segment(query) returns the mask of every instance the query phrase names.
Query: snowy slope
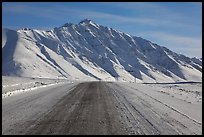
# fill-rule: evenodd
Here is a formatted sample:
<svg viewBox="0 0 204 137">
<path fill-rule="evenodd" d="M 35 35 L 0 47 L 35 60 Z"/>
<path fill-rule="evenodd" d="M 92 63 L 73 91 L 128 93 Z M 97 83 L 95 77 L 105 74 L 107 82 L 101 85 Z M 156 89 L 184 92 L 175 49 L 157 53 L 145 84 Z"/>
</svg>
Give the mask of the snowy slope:
<svg viewBox="0 0 204 137">
<path fill-rule="evenodd" d="M 142 38 L 128 35 L 117 30 L 99 25 L 89 19 L 85 19 L 78 24 L 67 23 L 60 27 L 57 27 L 49 31 L 39 30 L 26 28 L 15 31 L 7 29 L 3 29 L 2 34 L 2 75 L 8 75 L 32 77 L 37 77 L 56 78 L 60 76 L 70 79 L 88 80 L 125 81 L 134 81 L 136 77 L 136 82 L 164 82 L 187 81 L 202 81 L 202 59 L 190 58 L 183 55 L 177 54 L 164 47 L 158 45 Z"/>
</svg>

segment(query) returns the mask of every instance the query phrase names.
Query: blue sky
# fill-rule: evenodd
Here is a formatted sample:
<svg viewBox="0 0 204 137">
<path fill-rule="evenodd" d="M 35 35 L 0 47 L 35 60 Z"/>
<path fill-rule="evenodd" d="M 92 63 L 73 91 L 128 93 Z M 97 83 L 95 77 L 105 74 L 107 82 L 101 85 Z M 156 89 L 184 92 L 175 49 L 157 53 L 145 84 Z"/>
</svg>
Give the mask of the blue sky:
<svg viewBox="0 0 204 137">
<path fill-rule="evenodd" d="M 88 18 L 100 25 L 111 27 L 123 32 L 133 35 L 142 37 L 158 44 L 166 47 L 175 52 L 191 57 L 202 57 L 202 2 L 65 2 L 16 2 L 2 2 L 2 28 L 18 29 L 26 27 L 38 29 L 43 29 L 47 30 L 52 29 L 55 27 L 59 27 L 68 22 L 78 24 L 82 19 Z"/>
</svg>

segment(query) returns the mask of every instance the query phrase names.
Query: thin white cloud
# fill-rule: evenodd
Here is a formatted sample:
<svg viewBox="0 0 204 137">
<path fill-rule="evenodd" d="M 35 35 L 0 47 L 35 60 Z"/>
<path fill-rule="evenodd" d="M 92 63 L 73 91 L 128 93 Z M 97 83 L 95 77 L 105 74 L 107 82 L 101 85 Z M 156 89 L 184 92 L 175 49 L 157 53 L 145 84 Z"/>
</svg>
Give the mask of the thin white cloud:
<svg viewBox="0 0 204 137">
<path fill-rule="evenodd" d="M 182 27 L 187 26 L 185 27 L 190 27 L 189 25 L 170 20 L 164 20 L 152 18 L 140 17 L 133 16 L 131 17 L 124 16 L 113 14 L 101 12 L 94 11 L 81 9 L 77 8 L 61 6 L 53 6 L 48 8 L 42 7 L 36 7 L 20 4 L 22 5 L 9 5 L 3 6 L 3 12 L 11 12 L 15 13 L 28 14 L 36 16 L 48 18 L 56 20 L 65 20 L 65 17 L 70 16 L 76 15 L 77 17 L 81 17 L 81 19 L 86 18 L 103 19 L 107 21 L 105 22 L 116 23 L 127 23 L 147 25 L 156 26 L 162 26 L 160 25 L 167 26 Z M 158 6 L 147 4 L 149 5 L 145 4 L 147 8 L 148 7 L 156 8 Z"/>
<path fill-rule="evenodd" d="M 12 5 L 4 7 L 3 6 L 3 11 L 5 12 L 9 12 L 25 14 L 29 14 L 37 16 L 40 16 L 53 19 L 60 19 L 66 17 L 64 16 L 73 15 L 71 16 L 76 15 L 85 18 L 89 17 L 91 18 L 106 19 L 111 20 L 114 22 L 119 21 L 124 22 L 148 24 L 151 25 L 155 24 L 155 20 L 146 18 L 133 18 L 116 15 L 107 13 L 92 11 L 88 10 L 84 10 L 75 8 L 60 6 L 56 6 L 48 8 L 40 7 L 34 7 L 26 5 Z"/>
<path fill-rule="evenodd" d="M 60 19 L 58 18 L 61 17 L 56 15 L 60 15 L 63 13 L 56 10 L 54 10 L 51 8 L 36 7 L 20 4 L 22 5 L 6 5 L 2 7 L 2 11 L 5 12 L 10 12 L 24 14 L 37 16 L 39 17 L 43 17 L 58 20 L 56 19 Z"/>
<path fill-rule="evenodd" d="M 190 2 L 193 4 L 197 6 L 200 5 L 198 6 L 202 6 L 202 2 Z"/>
<path fill-rule="evenodd" d="M 167 6 L 166 6 L 161 5 L 161 1 L 159 5 L 159 2 L 113 2 L 111 3 L 104 3 L 104 5 L 108 5 L 107 6 L 111 4 L 111 6 L 119 8 L 122 10 L 126 10 L 131 11 L 132 14 L 138 14 L 138 12 L 141 16 L 145 16 L 144 15 L 152 18 L 161 20 L 161 17 L 163 17 L 162 19 L 172 20 L 176 20 L 184 18 L 183 14 L 180 13 L 182 12 L 177 12 L 173 10 Z M 152 14 L 147 14 L 150 13 Z"/>
<path fill-rule="evenodd" d="M 176 19 L 181 17 L 181 15 L 159 5 L 150 3 L 139 3 L 141 4 L 135 3 L 112 3 L 121 8 L 121 10 L 128 9 L 137 10 L 141 10 L 145 8 L 150 11 L 160 12 L 169 16 L 165 19 L 157 18 L 151 18 L 146 16 L 142 17 L 132 16 L 133 17 L 102 12 L 87 10 L 89 9 L 82 9 L 74 7 L 66 6 L 59 6 L 59 5 L 47 7 L 37 7 L 25 4 L 9 5 L 2 6 L 4 12 L 10 12 L 24 14 L 28 14 L 41 17 L 48 18 L 55 20 L 59 20 L 64 22 L 69 17 L 76 16 L 77 19 L 82 19 L 87 18 L 101 20 L 110 24 L 120 23 L 122 25 L 131 25 L 135 24 L 154 26 L 162 26 L 169 27 L 173 26 L 175 28 L 195 28 L 199 26 L 189 24 L 176 21 Z M 201 48 L 202 50 L 202 39 L 182 36 L 175 35 L 162 32 L 144 32 L 139 34 L 145 38 L 150 38 L 156 42 L 156 43 L 161 42 L 164 46 L 168 46 L 171 49 L 176 49 L 173 51 L 181 51 L 186 54 L 192 56 L 197 56 L 195 55 L 202 56 Z M 190 49 L 194 53 L 190 53 Z M 108 3 L 103 3 L 106 4 Z"/>
<path fill-rule="evenodd" d="M 158 42 L 161 46 L 165 46 L 172 50 L 176 52 L 180 52 L 181 53 L 192 57 L 196 56 L 197 57 L 201 57 L 202 55 L 202 38 L 189 37 L 185 36 L 181 36 L 167 33 L 163 32 L 150 31 L 148 32 L 143 32 L 139 33 L 139 35 L 153 41 L 154 40 L 158 45 Z"/>
</svg>

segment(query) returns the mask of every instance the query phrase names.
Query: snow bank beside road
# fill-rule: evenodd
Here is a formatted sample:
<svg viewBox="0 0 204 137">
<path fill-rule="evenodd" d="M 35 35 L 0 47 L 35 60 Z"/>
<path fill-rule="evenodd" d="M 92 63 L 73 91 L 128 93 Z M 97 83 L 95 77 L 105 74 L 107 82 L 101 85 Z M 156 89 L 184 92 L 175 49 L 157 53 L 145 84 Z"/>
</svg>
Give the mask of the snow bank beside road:
<svg viewBox="0 0 204 137">
<path fill-rule="evenodd" d="M 197 123 L 201 124 L 202 122 L 202 83 L 197 83 L 177 84 L 144 84 L 126 83 L 119 83 L 130 93 L 125 93 L 129 95 L 131 94 L 130 98 L 132 98 L 136 95 L 146 95 L 145 97 L 149 98 L 146 100 L 153 99 L 161 104 L 168 106 L 170 108 L 180 112 L 180 114 L 184 115 Z"/>
<path fill-rule="evenodd" d="M 2 76 L 2 98 L 8 97 L 14 95 L 29 91 L 34 90 L 38 88 L 41 88 L 54 85 L 61 83 L 68 82 L 70 83 L 72 81 L 68 81 L 65 79 L 58 79 L 60 80 L 55 79 L 37 78 L 32 78 L 18 77 L 14 77 Z"/>
</svg>

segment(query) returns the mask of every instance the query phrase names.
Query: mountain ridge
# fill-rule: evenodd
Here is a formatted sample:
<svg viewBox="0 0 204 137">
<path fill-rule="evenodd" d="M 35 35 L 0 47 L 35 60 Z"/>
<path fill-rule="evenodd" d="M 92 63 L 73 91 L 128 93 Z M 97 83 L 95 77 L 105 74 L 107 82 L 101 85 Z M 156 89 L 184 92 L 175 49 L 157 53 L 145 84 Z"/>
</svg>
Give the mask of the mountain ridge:
<svg viewBox="0 0 204 137">
<path fill-rule="evenodd" d="M 84 80 L 108 80 L 113 81 L 117 80 L 122 81 L 132 81 L 136 78 L 138 82 L 158 82 L 197 81 L 202 81 L 202 59 L 190 58 L 172 51 L 165 47 L 160 46 L 145 39 L 127 34 L 111 28 L 96 24 L 95 22 L 89 19 L 85 19 L 77 24 L 70 23 L 66 23 L 49 31 L 25 28 L 17 30 L 18 31 L 7 29 L 2 31 L 2 75 L 8 75 L 36 77 L 47 77 L 56 78 L 60 75 L 69 79 Z"/>
</svg>

